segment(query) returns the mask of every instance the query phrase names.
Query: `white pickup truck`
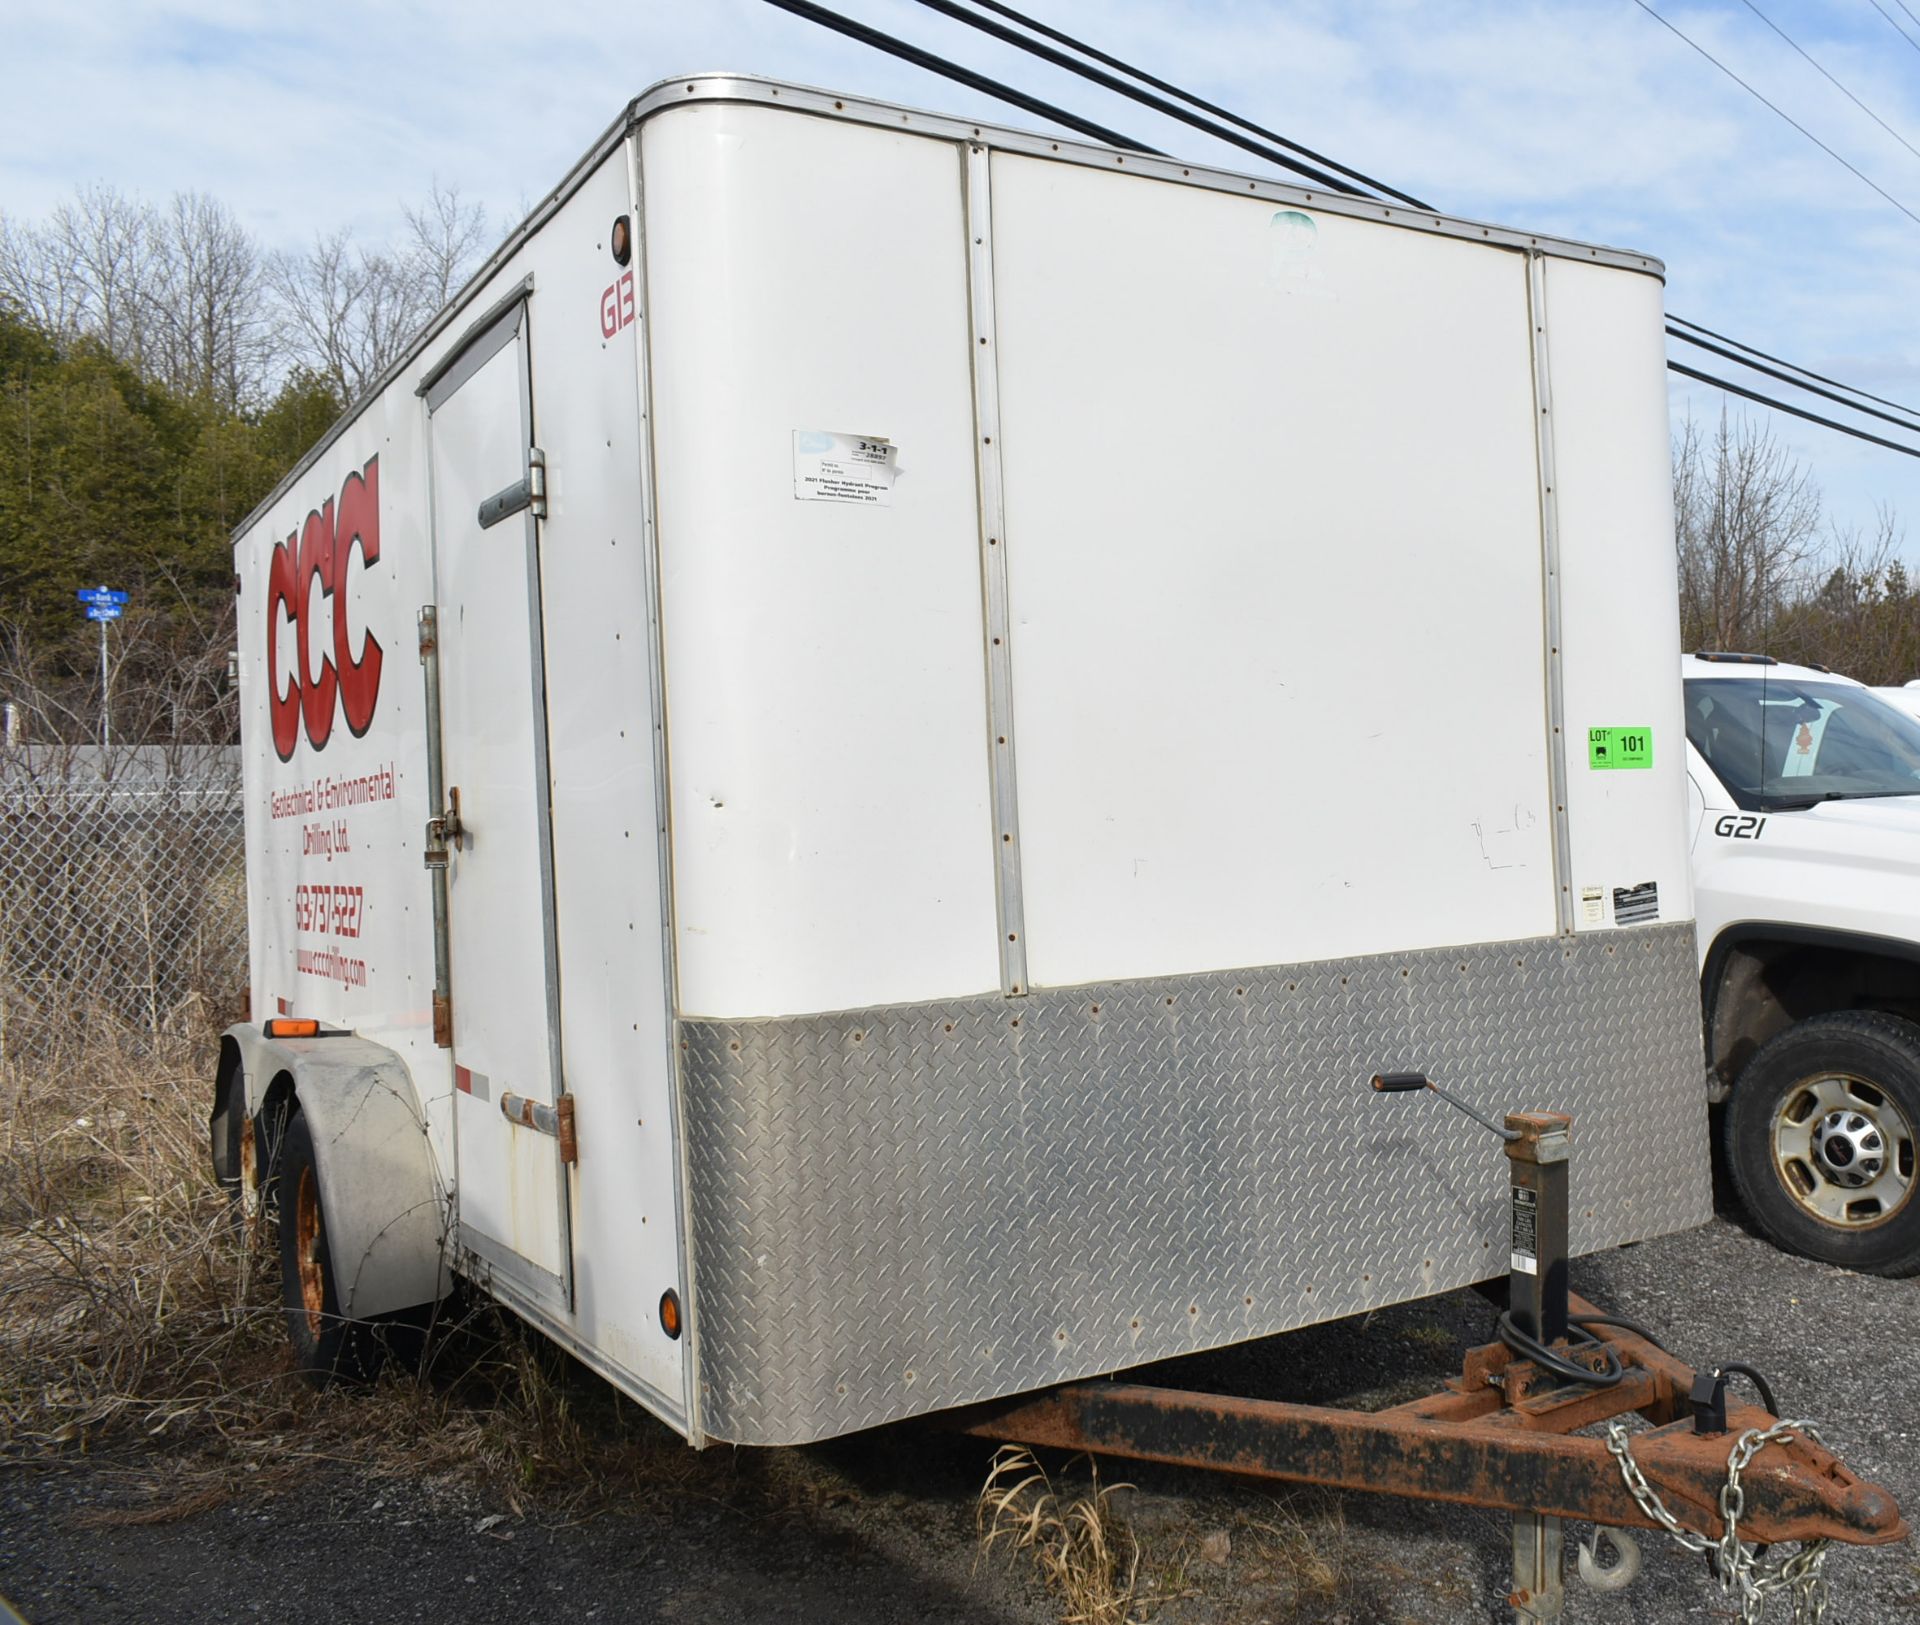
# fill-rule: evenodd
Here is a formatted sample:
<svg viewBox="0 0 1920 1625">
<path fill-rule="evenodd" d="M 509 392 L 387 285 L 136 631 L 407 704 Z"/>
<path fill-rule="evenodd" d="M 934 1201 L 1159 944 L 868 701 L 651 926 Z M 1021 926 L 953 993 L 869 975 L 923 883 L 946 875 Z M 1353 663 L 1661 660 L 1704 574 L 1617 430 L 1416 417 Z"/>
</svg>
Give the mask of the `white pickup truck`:
<svg viewBox="0 0 1920 1625">
<path fill-rule="evenodd" d="M 1920 1274 L 1920 1198 L 1916 1198 L 1916 1130 L 1920 1128 L 1920 720 L 1849 678 L 1756 655 L 1701 654 L 1683 660 L 1692 848 L 1710 1091 L 1724 1106 L 1722 1146 L 1727 1168 L 1755 1223 L 1783 1247 L 1855 1269 L 1891 1276 Z"/>
</svg>

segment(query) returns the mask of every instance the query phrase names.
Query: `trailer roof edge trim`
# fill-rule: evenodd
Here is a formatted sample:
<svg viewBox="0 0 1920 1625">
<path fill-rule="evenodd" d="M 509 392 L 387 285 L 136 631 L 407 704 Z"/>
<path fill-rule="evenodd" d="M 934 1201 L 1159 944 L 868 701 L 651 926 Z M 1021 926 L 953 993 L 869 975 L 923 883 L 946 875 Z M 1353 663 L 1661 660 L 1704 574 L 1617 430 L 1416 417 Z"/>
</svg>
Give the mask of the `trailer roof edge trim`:
<svg viewBox="0 0 1920 1625">
<path fill-rule="evenodd" d="M 1449 237 L 1643 273 L 1664 280 L 1665 264 L 1651 255 L 1500 226 L 1229 170 L 920 110 L 754 75 L 709 72 L 661 79 L 633 100 L 556 185 L 384 372 L 351 404 L 271 491 L 230 533 L 236 545 L 390 385 L 483 294 L 493 278 L 633 130 L 650 118 L 673 107 L 716 102 L 760 105 L 913 133 L 1106 170 L 1120 170 L 1176 184 L 1252 196 Z"/>
</svg>

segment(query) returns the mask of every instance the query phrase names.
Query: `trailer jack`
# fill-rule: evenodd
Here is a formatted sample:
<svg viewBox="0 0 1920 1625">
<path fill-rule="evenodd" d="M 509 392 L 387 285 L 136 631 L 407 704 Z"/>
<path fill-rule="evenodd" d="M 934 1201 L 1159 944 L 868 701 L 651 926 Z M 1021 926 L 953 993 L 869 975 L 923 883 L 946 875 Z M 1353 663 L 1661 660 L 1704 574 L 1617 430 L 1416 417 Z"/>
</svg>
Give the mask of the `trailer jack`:
<svg viewBox="0 0 1920 1625">
<path fill-rule="evenodd" d="M 1514 1113 L 1497 1126 L 1455 1101 L 1503 1139 L 1511 1165 L 1512 1266 L 1502 1340 L 1469 1350 L 1458 1375 L 1428 1396 L 1374 1413 L 1205 1394 L 1120 1382 L 1088 1381 L 971 1409 L 955 1419 L 966 1432 L 993 1439 L 1294 1482 L 1490 1508 L 1513 1514 L 1513 1586 L 1507 1598 L 1517 1625 L 1558 1618 L 1563 1604 L 1562 1522 L 1591 1520 L 1601 1532 L 1579 1555 L 1581 1576 L 1604 1590 L 1626 1584 L 1639 1565 L 1630 1530 L 1656 1529 L 1709 1556 L 1715 1575 L 1749 1620 L 1758 1618 L 1770 1593 L 1795 1590 L 1812 1599 L 1827 1542 L 1880 1546 L 1905 1538 L 1908 1529 L 1891 1494 L 1851 1472 L 1804 1423 L 1788 1422 L 1727 1392 L 1726 1372 L 1697 1373 L 1639 1329 L 1567 1292 L 1567 1160 L 1570 1119 L 1557 1113 Z M 1416 1075 L 1386 1075 L 1373 1083 L 1386 1092 L 1439 1087 Z M 1760 1563 L 1763 1547 L 1803 1542 L 1795 1556 Z M 1603 1568 L 1595 1549 L 1603 1535 L 1618 1557 Z"/>
</svg>

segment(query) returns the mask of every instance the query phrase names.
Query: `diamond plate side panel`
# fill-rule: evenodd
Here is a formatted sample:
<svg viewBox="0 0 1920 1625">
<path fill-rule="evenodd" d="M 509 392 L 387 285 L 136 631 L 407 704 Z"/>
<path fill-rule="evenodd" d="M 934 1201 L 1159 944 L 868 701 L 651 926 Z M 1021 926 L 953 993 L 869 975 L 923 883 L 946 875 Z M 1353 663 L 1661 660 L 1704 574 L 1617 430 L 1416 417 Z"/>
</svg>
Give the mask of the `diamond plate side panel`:
<svg viewBox="0 0 1920 1625">
<path fill-rule="evenodd" d="M 1573 1113 L 1572 1232 L 1583 1253 L 1705 1222 L 1711 1204 L 1693 927 L 1681 925 L 1001 997 L 785 1020 L 681 1023 L 705 1423 L 714 1437 L 761 1445 L 797 1442 L 1264 1335 L 1467 1284 L 1503 1272 L 1507 1165 L 1490 1136 L 1431 1097 L 1373 1095 L 1366 1081 L 1375 1070 L 1425 1070 L 1493 1111 L 1535 1107 Z"/>
</svg>

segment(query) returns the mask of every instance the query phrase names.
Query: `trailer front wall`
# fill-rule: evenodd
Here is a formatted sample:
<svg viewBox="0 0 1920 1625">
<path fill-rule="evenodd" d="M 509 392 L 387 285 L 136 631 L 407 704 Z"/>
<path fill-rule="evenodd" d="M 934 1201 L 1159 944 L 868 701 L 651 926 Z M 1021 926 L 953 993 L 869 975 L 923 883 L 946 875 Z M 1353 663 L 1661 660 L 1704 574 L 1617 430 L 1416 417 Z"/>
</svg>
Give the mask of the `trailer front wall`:
<svg viewBox="0 0 1920 1625">
<path fill-rule="evenodd" d="M 1700 1222 L 1708 1203 L 1698 1015 L 1676 755 L 1575 806 L 1574 850 L 1668 893 L 1656 923 L 1579 931 L 1557 862 L 1552 403 L 1529 245 L 1480 241 L 1019 152 L 856 108 L 844 118 L 695 100 L 642 124 L 670 795 L 675 974 L 702 1427 L 740 1443 L 793 1442 L 1324 1320 L 1498 1274 L 1505 1167 L 1480 1129 L 1416 1101 L 1370 1094 L 1374 1070 L 1426 1069 L 1496 1107 L 1568 1109 L 1576 1118 L 1574 1245 L 1583 1252 Z M 1659 387 L 1657 283 L 1598 268 L 1604 291 L 1569 290 L 1570 320 L 1590 323 L 1566 369 L 1576 495 L 1569 545 L 1630 558 L 1582 576 L 1583 591 L 1672 590 L 1671 538 L 1645 494 L 1666 468 L 1654 435 L 1609 438 L 1606 413 Z M 818 431 L 891 442 L 898 476 L 862 501 L 818 500 L 800 457 Z M 1581 611 L 1579 704 L 1596 725 L 1668 727 L 1650 678 L 1619 679 Z M 1033 982 L 1015 986 L 999 952 L 1019 937 Z"/>
</svg>

